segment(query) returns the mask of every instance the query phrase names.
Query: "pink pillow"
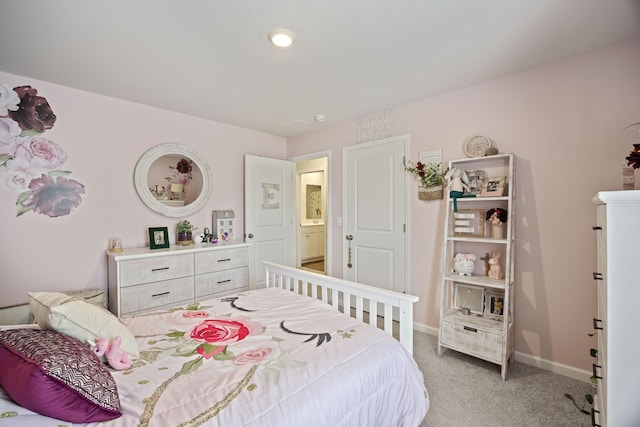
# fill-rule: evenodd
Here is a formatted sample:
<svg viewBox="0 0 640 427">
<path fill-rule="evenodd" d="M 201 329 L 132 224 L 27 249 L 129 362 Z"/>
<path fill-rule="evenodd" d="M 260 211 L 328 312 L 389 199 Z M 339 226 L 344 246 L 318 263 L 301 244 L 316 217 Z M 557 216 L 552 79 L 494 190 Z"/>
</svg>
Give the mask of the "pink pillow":
<svg viewBox="0 0 640 427">
<path fill-rule="evenodd" d="M 9 396 L 18 404 L 37 413 L 73 423 L 84 423 L 111 420 L 121 416 L 120 404 L 116 384 L 111 374 L 89 348 L 76 339 L 51 330 L 27 329 L 14 329 L 0 332 L 0 384 Z"/>
</svg>

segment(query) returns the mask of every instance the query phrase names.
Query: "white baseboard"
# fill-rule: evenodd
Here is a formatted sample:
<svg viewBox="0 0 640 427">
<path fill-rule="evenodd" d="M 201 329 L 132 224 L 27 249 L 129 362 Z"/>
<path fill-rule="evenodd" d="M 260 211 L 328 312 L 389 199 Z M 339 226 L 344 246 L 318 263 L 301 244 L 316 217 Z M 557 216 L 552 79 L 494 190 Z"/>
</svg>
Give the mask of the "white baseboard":
<svg viewBox="0 0 640 427">
<path fill-rule="evenodd" d="M 427 334 L 437 337 L 438 335 L 438 328 L 436 328 L 423 324 L 415 322 L 414 323 L 414 329 Z"/>
<path fill-rule="evenodd" d="M 574 367 L 551 361 L 527 354 L 519 352 L 514 352 L 514 360 L 527 365 L 533 366 L 558 374 L 589 383 L 592 374 L 590 371 L 579 369 Z M 421 323 L 414 322 L 414 329 L 424 333 L 437 337 L 439 332 L 438 329 Z"/>
<path fill-rule="evenodd" d="M 590 382 L 590 377 L 592 376 L 592 372 L 580 369 L 574 367 L 551 361 L 527 354 L 519 352 L 514 352 L 514 359 L 519 362 L 532 366 L 538 367 L 545 370 L 565 376 L 588 383 Z"/>
</svg>

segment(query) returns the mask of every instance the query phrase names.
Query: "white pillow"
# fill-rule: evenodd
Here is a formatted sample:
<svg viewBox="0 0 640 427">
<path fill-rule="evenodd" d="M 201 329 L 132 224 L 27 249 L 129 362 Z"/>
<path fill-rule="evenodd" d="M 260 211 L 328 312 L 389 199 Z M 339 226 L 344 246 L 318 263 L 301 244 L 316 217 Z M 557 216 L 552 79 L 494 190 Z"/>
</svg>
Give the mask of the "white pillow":
<svg viewBox="0 0 640 427">
<path fill-rule="evenodd" d="M 30 299 L 29 304 L 35 320 L 42 329 L 51 329 L 75 338 L 84 343 L 93 343 L 96 337 L 107 338 L 111 340 L 118 336 L 122 338 L 121 347 L 130 357 L 139 358 L 139 350 L 134 336 L 128 328 L 115 316 L 103 307 L 62 293 L 54 292 L 28 292 Z"/>
</svg>

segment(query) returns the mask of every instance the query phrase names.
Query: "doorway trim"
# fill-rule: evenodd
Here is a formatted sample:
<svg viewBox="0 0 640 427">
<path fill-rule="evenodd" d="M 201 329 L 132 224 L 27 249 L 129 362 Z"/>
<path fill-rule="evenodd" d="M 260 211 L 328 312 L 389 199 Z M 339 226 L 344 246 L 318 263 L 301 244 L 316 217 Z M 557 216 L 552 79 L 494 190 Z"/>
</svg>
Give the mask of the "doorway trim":
<svg viewBox="0 0 640 427">
<path fill-rule="evenodd" d="M 332 201 L 331 189 L 332 187 L 332 175 L 331 171 L 332 165 L 332 150 L 323 151 L 296 156 L 288 157 L 287 160 L 297 163 L 322 158 L 327 158 L 327 163 L 325 172 L 325 179 L 327 184 L 326 195 L 325 232 L 325 274 L 331 275 L 332 269 Z M 298 215 L 298 205 L 301 201 L 300 174 L 296 172 L 296 196 L 295 200 L 296 206 L 296 241 L 297 247 L 296 266 L 300 267 L 300 250 L 301 246 L 300 237 L 300 229 L 301 219 Z"/>
</svg>

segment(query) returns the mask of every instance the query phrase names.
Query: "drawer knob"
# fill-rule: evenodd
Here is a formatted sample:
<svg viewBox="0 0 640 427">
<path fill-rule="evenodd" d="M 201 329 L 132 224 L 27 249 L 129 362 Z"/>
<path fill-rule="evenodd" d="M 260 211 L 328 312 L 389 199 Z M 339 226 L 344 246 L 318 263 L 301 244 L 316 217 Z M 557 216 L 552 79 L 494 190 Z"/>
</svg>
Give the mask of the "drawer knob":
<svg viewBox="0 0 640 427">
<path fill-rule="evenodd" d="M 600 414 L 600 411 L 599 411 L 594 408 L 592 408 L 591 411 L 591 416 L 592 426 L 595 427 L 601 427 L 601 425 L 596 423 L 595 416 L 596 413 Z"/>
<path fill-rule="evenodd" d="M 475 328 L 470 327 L 468 326 L 464 326 L 463 329 L 471 332 L 477 333 L 477 329 Z"/>
<path fill-rule="evenodd" d="M 227 279 L 227 280 L 218 281 L 217 283 L 219 284 L 231 282 L 231 279 Z"/>
<path fill-rule="evenodd" d="M 597 272 L 593 272 L 593 279 L 596 280 L 603 280 L 602 273 Z"/>
<path fill-rule="evenodd" d="M 221 259 L 217 261 L 219 262 L 226 262 L 231 261 L 231 258 L 225 258 L 227 259 Z"/>
<path fill-rule="evenodd" d="M 600 319 L 593 318 L 593 328 L 596 330 L 602 330 L 604 329 L 597 324 L 600 322 L 602 322 L 602 320 Z"/>
<path fill-rule="evenodd" d="M 162 267 L 160 268 L 155 268 L 151 270 L 152 272 L 168 270 L 171 268 L 169 267 Z"/>
<path fill-rule="evenodd" d="M 165 292 L 156 294 L 152 294 L 152 297 L 156 297 L 161 296 L 168 295 L 171 293 L 169 291 Z"/>
<path fill-rule="evenodd" d="M 592 229 L 597 231 L 598 230 L 602 230 L 602 227 L 598 226 L 593 226 Z"/>
<path fill-rule="evenodd" d="M 603 379 L 604 378 L 596 374 L 598 373 L 597 370 L 602 367 L 599 365 L 593 364 L 592 366 L 593 378 L 599 379 Z"/>
</svg>

